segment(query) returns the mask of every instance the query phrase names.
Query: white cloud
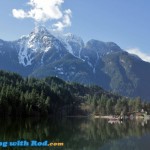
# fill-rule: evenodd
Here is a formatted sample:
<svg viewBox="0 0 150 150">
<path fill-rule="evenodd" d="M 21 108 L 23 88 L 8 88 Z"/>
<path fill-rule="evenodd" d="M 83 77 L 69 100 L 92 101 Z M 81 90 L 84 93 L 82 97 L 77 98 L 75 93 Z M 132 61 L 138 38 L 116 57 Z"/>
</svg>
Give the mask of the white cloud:
<svg viewBox="0 0 150 150">
<path fill-rule="evenodd" d="M 59 21 L 52 26 L 55 27 L 57 28 L 53 30 L 56 30 L 61 31 L 65 28 L 71 26 L 71 19 L 72 13 L 70 9 L 64 11 L 64 15 L 62 19 L 62 21 Z"/>
<path fill-rule="evenodd" d="M 25 18 L 26 17 L 26 13 L 22 10 L 20 9 L 18 10 L 14 9 L 13 11 L 13 15 L 17 18 Z"/>
<path fill-rule="evenodd" d="M 61 10 L 61 6 L 64 2 L 64 0 L 29 0 L 29 2 L 27 4 L 32 8 L 28 11 L 26 11 L 22 9 L 13 9 L 12 12 L 13 16 L 18 19 L 31 18 L 35 20 L 37 22 L 44 22 L 54 20 L 58 22 L 56 23 L 54 23 L 53 27 L 54 27 L 58 30 L 63 30 L 63 28 L 71 26 L 71 15 L 72 13 L 70 9 L 65 10 L 63 11 Z"/>
<path fill-rule="evenodd" d="M 134 54 L 138 56 L 143 60 L 147 62 L 150 62 L 150 55 L 147 54 L 142 52 L 137 48 L 130 48 L 132 49 L 127 49 L 126 51 L 131 54 Z"/>
</svg>

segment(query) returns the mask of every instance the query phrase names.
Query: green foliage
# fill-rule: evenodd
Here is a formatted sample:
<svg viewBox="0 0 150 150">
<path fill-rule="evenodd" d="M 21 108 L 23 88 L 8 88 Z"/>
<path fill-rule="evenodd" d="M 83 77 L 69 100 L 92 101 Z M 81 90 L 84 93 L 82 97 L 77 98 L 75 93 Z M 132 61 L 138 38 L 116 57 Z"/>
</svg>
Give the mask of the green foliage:
<svg viewBox="0 0 150 150">
<path fill-rule="evenodd" d="M 18 75 L 16 74 L 0 71 L 0 115 L 4 116 L 9 115 L 19 116 L 28 115 L 53 115 L 55 114 L 62 115 L 63 111 L 67 111 L 68 114 L 72 112 L 65 109 L 66 105 L 67 106 L 71 107 L 70 111 L 71 110 L 73 106 L 72 104 L 74 100 L 74 98 L 69 91 L 63 88 L 63 86 L 59 86 L 59 79 L 58 78 L 54 80 L 53 78 L 49 79 L 48 83 L 47 79 L 43 80 L 39 80 L 34 78 L 28 78 L 24 79 Z M 64 85 L 66 84 L 64 81 Z"/>
<path fill-rule="evenodd" d="M 145 110 L 150 111 L 150 104 L 142 102 L 140 98 L 137 98 L 133 100 L 128 99 L 105 91 L 101 88 L 97 86 L 85 86 L 78 83 L 72 83 L 66 82 L 58 78 L 54 77 L 48 77 L 44 79 L 28 78 L 23 79 L 22 77 L 14 73 L 5 72 L 0 70 L 0 115 L 3 116 L 13 115 L 14 116 L 49 115 L 57 115 L 61 116 L 74 115 L 85 115 L 93 113 L 103 115 L 126 113 L 128 112 L 139 111 L 143 108 Z"/>
</svg>

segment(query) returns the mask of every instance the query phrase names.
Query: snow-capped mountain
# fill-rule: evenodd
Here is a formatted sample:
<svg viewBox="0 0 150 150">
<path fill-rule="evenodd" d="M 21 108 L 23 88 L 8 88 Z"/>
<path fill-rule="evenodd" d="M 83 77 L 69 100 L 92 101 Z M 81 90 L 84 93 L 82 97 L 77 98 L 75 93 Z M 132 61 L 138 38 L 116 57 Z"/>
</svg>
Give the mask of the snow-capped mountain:
<svg viewBox="0 0 150 150">
<path fill-rule="evenodd" d="M 75 56 L 81 58 L 81 52 L 84 47 L 84 40 L 83 42 L 82 38 L 79 37 L 70 33 L 66 34 L 63 36 L 63 38 L 64 40 L 67 46 L 68 45 L 70 47 L 69 50 L 69 52 L 73 54 Z"/>
<path fill-rule="evenodd" d="M 136 56 L 130 54 L 124 51 L 116 44 L 112 42 L 104 42 L 96 40 L 91 40 L 86 43 L 79 37 L 70 33 L 62 35 L 51 32 L 44 27 L 36 27 L 29 35 L 23 36 L 19 39 L 11 42 L 0 40 L 0 69 L 11 71 L 19 73 L 24 76 L 37 76 L 35 77 L 57 76 L 65 80 L 73 81 L 86 84 L 95 84 L 103 87 L 104 89 L 119 93 L 128 96 L 140 96 L 146 99 L 149 99 L 150 95 L 149 91 L 146 89 L 150 89 L 150 84 L 149 86 L 150 78 L 150 63 L 145 62 L 140 59 Z"/>
<path fill-rule="evenodd" d="M 52 49 L 54 49 L 59 52 L 61 51 L 65 51 L 79 58 L 80 58 L 80 53 L 84 46 L 84 44 L 83 40 L 79 37 L 70 33 L 66 34 L 56 35 L 52 35 L 50 31 L 48 31 L 45 27 L 39 26 L 41 27 L 36 27 L 33 32 L 32 31 L 29 35 L 23 36 L 18 40 L 17 40 L 15 45 L 16 45 L 19 50 L 18 53 L 18 57 L 19 63 L 26 67 L 26 66 L 31 66 L 36 58 L 41 56 L 41 61 L 40 59 L 41 64 L 44 64 L 44 56 Z"/>
<path fill-rule="evenodd" d="M 65 48 L 61 45 L 63 44 L 46 29 L 47 28 L 41 27 L 36 27 L 33 32 L 32 31 L 29 35 L 21 37 L 17 42 L 19 50 L 18 55 L 19 63 L 23 65 L 23 66 L 27 66 L 32 65 L 33 61 L 38 57 L 41 57 L 41 61 L 40 59 L 41 64 L 43 64 L 45 54 L 52 49 L 54 49 L 58 52 L 62 51 Z"/>
<path fill-rule="evenodd" d="M 93 69 L 93 73 L 95 74 L 97 65 L 99 64 L 99 60 L 106 55 L 108 55 L 112 53 L 117 53 L 122 51 L 122 49 L 116 44 L 112 42 L 104 42 L 96 40 L 90 40 L 90 42 L 89 40 L 84 48 L 81 52 L 81 58 L 86 61 L 88 62 L 89 66 Z"/>
<path fill-rule="evenodd" d="M 66 34 L 56 35 L 52 35 L 45 27 L 39 26 L 41 27 L 36 27 L 33 32 L 26 36 L 22 36 L 19 40 L 17 40 L 15 44 L 19 50 L 18 51 L 18 57 L 19 63 L 26 67 L 32 65 L 37 57 L 41 57 L 41 61 L 40 59 L 41 64 L 44 64 L 44 57 L 51 49 L 55 49 L 58 52 L 65 51 L 70 53 L 78 58 L 82 58 L 82 60 L 86 60 L 90 57 L 87 54 L 89 53 L 91 58 L 92 55 L 96 55 L 97 59 L 93 59 L 97 61 L 98 57 L 100 57 L 106 54 L 108 54 L 112 52 L 117 52 L 121 50 L 120 47 L 116 45 L 117 44 L 111 42 L 107 43 L 94 40 L 90 40 L 85 46 L 83 39 L 79 37 L 70 33 Z M 91 63 L 88 59 L 88 62 L 90 65 L 92 62 L 91 60 Z"/>
<path fill-rule="evenodd" d="M 70 54 L 71 54 L 79 58 L 80 58 L 80 55 L 81 51 L 84 47 L 84 42 L 82 38 L 71 33 L 66 33 L 68 34 L 57 34 L 55 35 L 61 42 Z"/>
</svg>

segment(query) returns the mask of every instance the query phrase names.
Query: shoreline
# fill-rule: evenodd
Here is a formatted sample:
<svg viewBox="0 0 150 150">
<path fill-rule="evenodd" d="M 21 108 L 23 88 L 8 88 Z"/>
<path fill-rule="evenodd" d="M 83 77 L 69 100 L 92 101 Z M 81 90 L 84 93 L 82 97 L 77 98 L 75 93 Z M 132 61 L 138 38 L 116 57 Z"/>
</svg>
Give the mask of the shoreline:
<svg viewBox="0 0 150 150">
<path fill-rule="evenodd" d="M 112 115 L 108 116 L 108 115 L 106 116 L 102 116 L 94 115 L 94 119 L 95 118 L 108 119 L 114 119 L 114 117 Z"/>
<path fill-rule="evenodd" d="M 97 118 L 103 119 L 114 120 L 120 120 L 120 117 L 118 116 L 114 117 L 113 115 L 105 115 L 107 116 L 94 115 L 95 120 Z M 146 115 L 148 116 L 141 116 L 127 117 L 126 115 L 124 119 L 126 120 L 127 119 L 133 120 L 134 119 L 138 120 L 141 119 L 145 119 L 150 120 L 150 115 Z"/>
</svg>

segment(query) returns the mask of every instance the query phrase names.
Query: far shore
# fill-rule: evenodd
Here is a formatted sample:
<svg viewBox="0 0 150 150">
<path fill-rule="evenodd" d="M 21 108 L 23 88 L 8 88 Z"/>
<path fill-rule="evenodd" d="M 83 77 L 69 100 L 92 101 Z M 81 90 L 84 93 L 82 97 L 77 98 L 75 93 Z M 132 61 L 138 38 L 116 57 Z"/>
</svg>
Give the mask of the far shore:
<svg viewBox="0 0 150 150">
<path fill-rule="evenodd" d="M 112 120 L 119 120 L 119 116 L 115 116 L 115 117 L 112 115 L 101 116 L 99 115 L 94 115 L 94 118 L 98 118 Z M 139 116 L 129 117 L 125 116 L 125 119 L 132 119 L 130 120 L 137 119 L 145 119 L 149 120 L 150 119 L 150 115 L 146 115 L 148 116 Z"/>
<path fill-rule="evenodd" d="M 94 118 L 98 118 L 107 119 L 113 119 L 115 118 L 111 115 L 109 116 L 105 116 L 95 115 Z"/>
</svg>

